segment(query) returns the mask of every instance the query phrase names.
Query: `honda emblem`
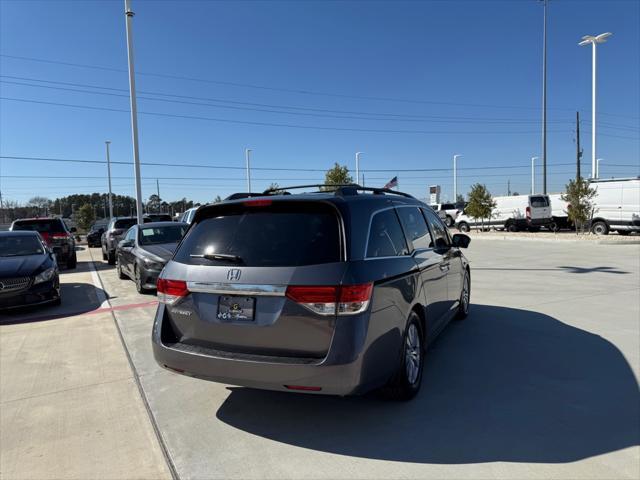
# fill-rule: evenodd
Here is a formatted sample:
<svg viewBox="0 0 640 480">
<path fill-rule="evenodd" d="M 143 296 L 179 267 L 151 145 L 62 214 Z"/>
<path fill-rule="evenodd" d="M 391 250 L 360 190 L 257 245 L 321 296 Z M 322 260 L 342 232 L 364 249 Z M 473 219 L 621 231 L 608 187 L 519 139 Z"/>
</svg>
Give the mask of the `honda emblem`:
<svg viewBox="0 0 640 480">
<path fill-rule="evenodd" d="M 239 269 L 229 269 L 227 273 L 227 279 L 231 281 L 239 281 L 241 276 L 241 270 Z"/>
</svg>

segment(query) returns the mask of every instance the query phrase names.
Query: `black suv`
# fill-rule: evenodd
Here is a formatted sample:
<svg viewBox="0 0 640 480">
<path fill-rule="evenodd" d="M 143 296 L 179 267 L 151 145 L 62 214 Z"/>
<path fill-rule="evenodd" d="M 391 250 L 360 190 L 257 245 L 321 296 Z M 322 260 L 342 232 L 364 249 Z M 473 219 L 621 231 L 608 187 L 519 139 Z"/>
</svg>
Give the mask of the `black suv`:
<svg viewBox="0 0 640 480">
<path fill-rule="evenodd" d="M 290 195 L 290 187 L 200 207 L 173 258 L 166 264 L 157 282 L 159 304 L 152 333 L 154 355 L 160 366 L 183 374 L 224 383 L 275 390 L 344 395 L 356 394 L 381 387 L 394 399 L 410 399 L 420 389 L 426 348 L 453 317 L 466 318 L 470 296 L 470 267 L 460 249 L 468 246 L 470 237 L 460 234 L 452 235 L 432 208 L 404 193 L 347 185 L 328 190 Z"/>
<path fill-rule="evenodd" d="M 115 265 L 116 261 L 116 250 L 118 243 L 123 237 L 126 231 L 132 226 L 137 224 L 137 217 L 113 217 L 108 224 L 106 229 L 101 236 L 101 244 L 103 260 L 105 260 L 111 265 Z M 144 223 L 150 222 L 149 218 L 145 216 L 143 219 Z"/>
<path fill-rule="evenodd" d="M 55 255 L 59 265 L 66 265 L 67 268 L 72 269 L 76 268 L 77 263 L 76 244 L 73 234 L 76 230 L 73 226 L 70 230 L 61 218 L 30 218 L 15 220 L 10 227 L 10 231 L 35 231 L 39 232 L 42 238 Z"/>
</svg>

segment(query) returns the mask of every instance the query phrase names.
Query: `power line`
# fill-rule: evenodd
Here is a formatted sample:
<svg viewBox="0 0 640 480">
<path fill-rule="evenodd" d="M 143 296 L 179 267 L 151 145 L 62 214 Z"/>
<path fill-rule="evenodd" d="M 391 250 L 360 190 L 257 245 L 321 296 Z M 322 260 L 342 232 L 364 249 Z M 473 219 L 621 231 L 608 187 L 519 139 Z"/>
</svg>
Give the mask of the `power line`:
<svg viewBox="0 0 640 480">
<path fill-rule="evenodd" d="M 437 101 L 388 97 L 354 95 L 275 87 L 262 85 L 216 80 L 186 76 L 141 71 L 137 71 L 137 75 L 143 75 L 162 78 L 166 78 L 237 87 L 292 93 L 304 95 L 343 98 L 347 98 L 416 104 L 426 104 L 460 106 L 490 108 L 521 109 L 538 111 L 541 107 L 527 106 L 503 105 Z M 10 58 L 18 60 L 69 66 L 122 73 L 126 73 L 128 70 L 111 67 L 53 60 L 40 58 L 5 54 L 0 54 L 0 57 Z M 636 119 L 640 119 L 639 117 L 616 114 L 601 113 L 600 114 Z M 554 108 L 549 110 L 568 111 L 573 111 L 573 109 L 565 108 Z"/>
<path fill-rule="evenodd" d="M 442 130 L 397 130 L 339 127 L 302 125 L 238 120 L 190 115 L 162 113 L 160 112 L 147 112 L 139 111 L 138 114 L 153 116 L 164 117 L 188 119 L 255 126 L 263 126 L 326 131 L 342 131 L 366 133 L 380 133 L 421 134 L 481 134 L 485 135 L 492 134 L 530 134 L 537 133 L 537 131 L 468 131 Z M 105 107 L 51 102 L 3 96 L 0 99 L 4 100 L 29 103 L 84 109 L 129 113 L 128 110 Z M 566 133 L 566 130 L 556 130 L 555 133 Z"/>
</svg>

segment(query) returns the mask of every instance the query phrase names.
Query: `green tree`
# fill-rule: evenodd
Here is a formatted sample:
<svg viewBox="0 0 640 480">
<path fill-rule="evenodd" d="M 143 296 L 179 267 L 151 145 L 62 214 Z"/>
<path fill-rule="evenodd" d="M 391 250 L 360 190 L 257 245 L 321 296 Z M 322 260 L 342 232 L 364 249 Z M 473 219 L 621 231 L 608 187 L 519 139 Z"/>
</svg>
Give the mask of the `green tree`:
<svg viewBox="0 0 640 480">
<path fill-rule="evenodd" d="M 88 231 L 91 225 L 95 219 L 94 210 L 91 204 L 85 202 L 78 210 L 75 214 L 76 224 L 84 231 Z"/>
<path fill-rule="evenodd" d="M 161 202 L 161 200 L 159 196 L 155 194 L 151 194 L 148 201 L 146 207 L 147 212 L 160 212 Z"/>
<path fill-rule="evenodd" d="M 561 195 L 562 200 L 570 204 L 567 210 L 568 218 L 576 227 L 576 235 L 579 231 L 584 232 L 584 228 L 595 213 L 593 199 L 597 192 L 594 188 L 590 187 L 589 182 L 579 176 L 576 180 L 570 180 L 565 187 L 566 192 Z"/>
<path fill-rule="evenodd" d="M 491 194 L 484 184 L 473 184 L 468 195 L 468 203 L 465 210 L 470 217 L 477 219 L 481 219 L 482 225 L 482 230 L 484 230 L 484 220 L 491 218 L 492 211 L 495 207 L 496 203 L 493 199 Z"/>
<path fill-rule="evenodd" d="M 349 175 L 349 171 L 347 166 L 341 166 L 337 163 L 335 163 L 334 167 L 328 170 L 325 175 L 325 180 L 324 184 L 327 186 L 334 185 L 349 184 L 353 183 L 353 178 Z M 326 187 L 323 189 L 327 189 Z"/>
</svg>

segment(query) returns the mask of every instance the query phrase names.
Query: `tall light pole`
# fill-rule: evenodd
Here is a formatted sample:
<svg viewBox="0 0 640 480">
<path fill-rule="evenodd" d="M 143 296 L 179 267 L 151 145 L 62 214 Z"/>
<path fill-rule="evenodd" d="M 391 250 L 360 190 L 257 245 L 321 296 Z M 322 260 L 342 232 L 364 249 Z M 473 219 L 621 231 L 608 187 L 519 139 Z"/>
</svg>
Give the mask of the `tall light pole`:
<svg viewBox="0 0 640 480">
<path fill-rule="evenodd" d="M 132 23 L 134 13 L 131 9 L 131 0 L 125 0 L 126 35 L 128 55 L 128 62 L 130 98 L 132 137 L 134 164 L 134 170 L 136 197 L 137 223 L 143 225 L 143 208 L 141 188 L 141 181 L 138 136 L 137 113 L 137 107 L 135 83 L 133 40 Z"/>
<path fill-rule="evenodd" d="M 251 193 L 251 182 L 250 161 L 250 154 L 252 150 L 250 149 L 245 149 L 246 169 L 247 185 L 247 189 L 248 193 Z"/>
<path fill-rule="evenodd" d="M 463 155 L 454 155 L 453 158 L 453 203 L 457 202 L 457 159 Z"/>
<path fill-rule="evenodd" d="M 362 152 L 356 152 L 355 157 L 355 165 L 356 175 L 356 179 L 355 183 L 358 184 L 360 183 L 359 168 L 360 156 Z"/>
<path fill-rule="evenodd" d="M 110 158 L 110 141 L 105 141 L 106 149 L 106 155 L 108 174 L 108 194 L 109 216 L 109 220 L 113 219 L 113 214 L 112 191 L 111 177 Z"/>
<path fill-rule="evenodd" d="M 547 40 L 547 0 L 543 0 L 543 81 L 542 104 L 542 148 L 543 170 L 543 194 L 547 194 Z"/>
<path fill-rule="evenodd" d="M 535 161 L 540 157 L 535 156 L 531 158 L 531 195 L 535 194 Z"/>
<path fill-rule="evenodd" d="M 612 35 L 609 31 L 596 36 L 588 35 L 582 37 L 582 41 L 577 45 L 581 46 L 592 45 L 592 123 L 591 127 L 592 139 L 592 167 L 591 178 L 597 178 L 596 149 L 596 75 L 597 70 L 596 53 L 596 45 L 599 43 L 604 43 L 608 37 Z"/>
</svg>

